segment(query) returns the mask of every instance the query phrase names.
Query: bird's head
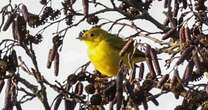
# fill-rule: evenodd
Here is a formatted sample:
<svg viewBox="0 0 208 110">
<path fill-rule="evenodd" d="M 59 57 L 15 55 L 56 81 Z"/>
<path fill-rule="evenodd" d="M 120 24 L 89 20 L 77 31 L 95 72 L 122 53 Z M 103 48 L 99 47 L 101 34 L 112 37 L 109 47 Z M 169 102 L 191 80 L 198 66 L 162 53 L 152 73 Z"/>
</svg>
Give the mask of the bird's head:
<svg viewBox="0 0 208 110">
<path fill-rule="evenodd" d="M 104 30 L 98 27 L 94 27 L 89 30 L 81 32 L 78 38 L 79 39 L 83 41 L 89 46 L 95 46 L 99 44 L 102 40 L 106 39 L 108 33 Z"/>
</svg>

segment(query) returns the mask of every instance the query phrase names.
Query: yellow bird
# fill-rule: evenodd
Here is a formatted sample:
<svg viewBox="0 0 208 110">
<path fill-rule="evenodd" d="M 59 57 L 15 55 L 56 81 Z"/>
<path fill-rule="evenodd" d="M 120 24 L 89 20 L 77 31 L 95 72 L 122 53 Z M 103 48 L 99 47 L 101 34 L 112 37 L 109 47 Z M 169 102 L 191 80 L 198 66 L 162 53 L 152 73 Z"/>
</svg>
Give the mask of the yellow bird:
<svg viewBox="0 0 208 110">
<path fill-rule="evenodd" d="M 98 27 L 94 27 L 89 30 L 84 32 L 80 35 L 78 39 L 79 39 L 85 42 L 85 43 L 88 48 L 88 55 L 91 62 L 100 73 L 105 76 L 111 77 L 117 75 L 117 74 L 119 70 L 119 63 L 122 57 L 122 56 L 119 55 L 119 53 L 127 41 L 115 35 L 109 33 L 102 29 Z M 133 59 L 132 59 L 134 63 L 140 62 L 145 60 L 145 54 L 140 51 L 137 48 L 135 52 L 134 51 Z M 128 65 L 130 67 L 129 63 L 128 62 L 128 56 L 126 53 L 123 57 L 124 64 Z M 127 53 L 133 50 L 133 48 L 132 46 L 130 50 L 129 48 Z"/>
</svg>

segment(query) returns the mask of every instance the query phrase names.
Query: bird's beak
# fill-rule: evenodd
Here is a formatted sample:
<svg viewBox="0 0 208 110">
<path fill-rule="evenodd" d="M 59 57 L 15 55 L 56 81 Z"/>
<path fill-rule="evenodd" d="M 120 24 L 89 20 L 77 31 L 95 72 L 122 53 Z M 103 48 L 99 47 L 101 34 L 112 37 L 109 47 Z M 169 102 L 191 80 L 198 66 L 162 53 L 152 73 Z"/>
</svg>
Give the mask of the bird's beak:
<svg viewBox="0 0 208 110">
<path fill-rule="evenodd" d="M 83 35 L 85 31 L 81 31 L 83 32 L 80 32 L 79 36 L 75 39 L 84 40 L 84 36 Z"/>
<path fill-rule="evenodd" d="M 78 36 L 80 37 L 75 38 L 81 40 L 82 40 L 82 37 Z"/>
</svg>

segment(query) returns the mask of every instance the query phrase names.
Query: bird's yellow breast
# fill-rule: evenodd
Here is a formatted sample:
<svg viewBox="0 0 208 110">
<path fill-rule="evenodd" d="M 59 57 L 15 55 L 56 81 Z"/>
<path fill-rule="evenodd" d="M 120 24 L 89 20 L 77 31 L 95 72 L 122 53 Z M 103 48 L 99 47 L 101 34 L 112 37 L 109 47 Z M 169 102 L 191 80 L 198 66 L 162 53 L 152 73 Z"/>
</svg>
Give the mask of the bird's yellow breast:
<svg viewBox="0 0 208 110">
<path fill-rule="evenodd" d="M 90 47 L 88 47 L 88 54 L 91 61 L 94 66 L 95 64 L 95 68 L 100 72 L 105 75 L 109 76 L 113 76 L 117 74 L 119 67 L 119 62 L 121 57 L 119 55 L 119 50 L 117 50 L 111 47 L 110 46 L 104 39 L 103 41 L 102 41 L 97 45 L 92 48 Z"/>
<path fill-rule="evenodd" d="M 81 35 L 78 39 L 83 40 L 88 48 L 88 53 L 90 60 L 97 70 L 103 75 L 105 75 L 111 77 L 117 75 L 117 74 L 119 70 L 119 63 L 122 57 L 123 64 L 124 64 L 129 68 L 131 68 L 133 64 L 142 61 L 144 61 L 145 57 L 144 53 L 143 53 L 136 49 L 137 50 L 133 51 L 134 49 L 133 44 L 132 47 L 131 46 L 129 50 L 127 50 L 126 54 L 121 57 L 120 55 L 119 57 L 119 53 L 122 48 L 126 43 L 126 41 L 119 37 L 115 35 L 111 34 L 104 30 L 98 27 L 95 27 L 85 32 L 80 34 Z M 131 51 L 132 49 L 132 53 Z"/>
</svg>

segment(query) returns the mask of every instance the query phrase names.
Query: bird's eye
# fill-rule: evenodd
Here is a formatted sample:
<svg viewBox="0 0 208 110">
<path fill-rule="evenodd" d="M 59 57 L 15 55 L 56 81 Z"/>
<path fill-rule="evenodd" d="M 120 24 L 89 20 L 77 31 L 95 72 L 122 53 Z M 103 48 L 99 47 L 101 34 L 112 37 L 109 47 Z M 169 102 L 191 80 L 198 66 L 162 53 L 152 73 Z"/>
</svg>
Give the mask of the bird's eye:
<svg viewBox="0 0 208 110">
<path fill-rule="evenodd" d="M 91 33 L 90 36 L 93 37 L 94 35 L 95 34 Z"/>
</svg>

